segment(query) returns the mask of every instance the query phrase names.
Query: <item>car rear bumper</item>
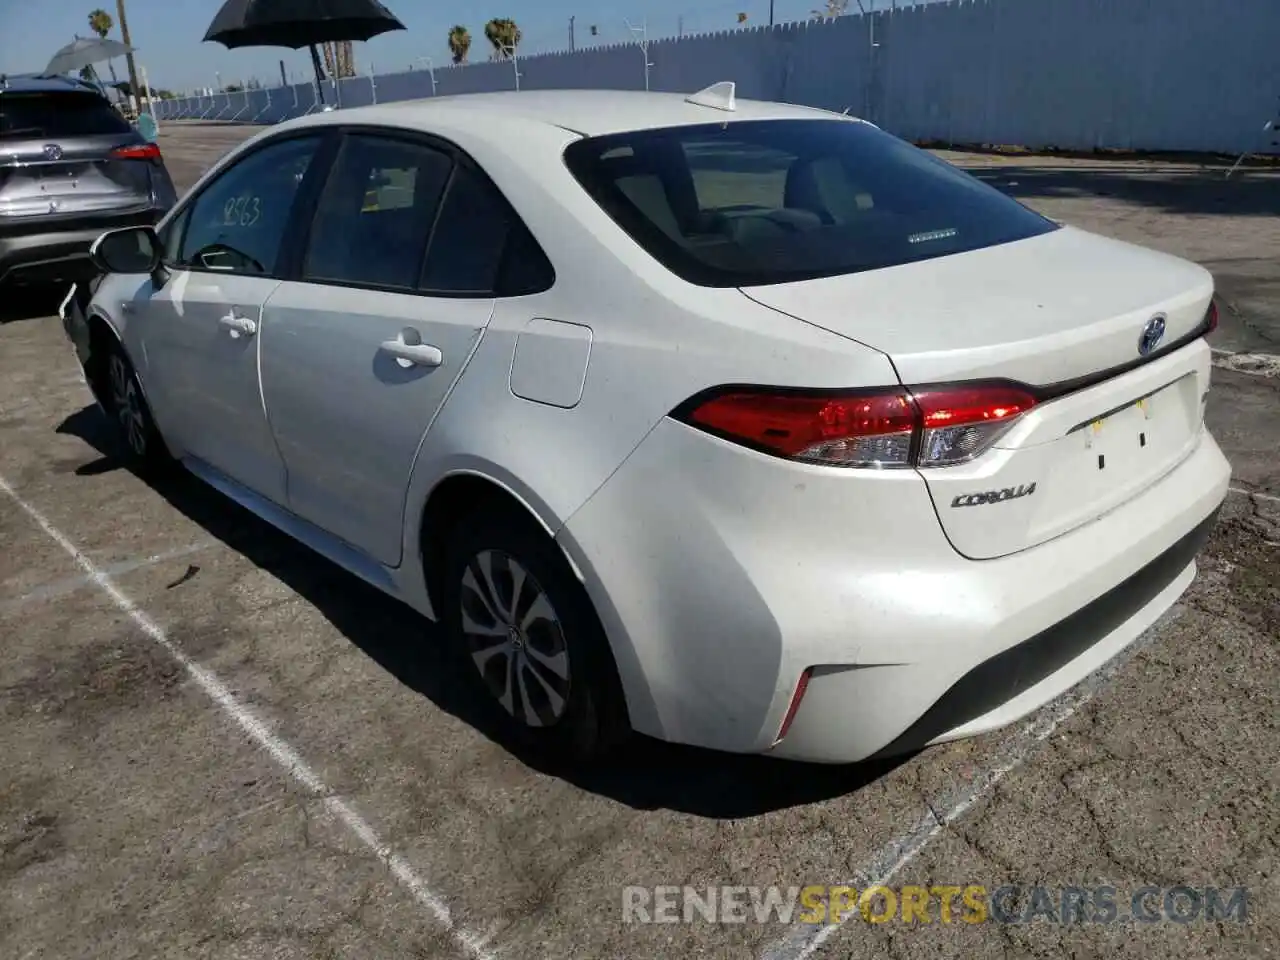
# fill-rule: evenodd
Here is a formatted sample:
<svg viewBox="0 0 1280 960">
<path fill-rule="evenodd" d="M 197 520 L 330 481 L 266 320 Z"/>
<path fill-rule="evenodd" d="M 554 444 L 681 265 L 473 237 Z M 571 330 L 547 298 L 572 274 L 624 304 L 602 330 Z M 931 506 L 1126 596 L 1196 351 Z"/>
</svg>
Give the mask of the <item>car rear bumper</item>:
<svg viewBox="0 0 1280 960">
<path fill-rule="evenodd" d="M 1097 520 L 1038 546 L 996 560 L 972 561 L 957 555 L 943 534 L 922 479 L 912 471 L 844 471 L 800 465 L 757 454 L 666 420 L 560 532 L 560 540 L 580 570 L 611 640 L 635 728 L 660 738 L 726 750 L 832 763 L 855 761 L 1001 727 L 1052 699 L 1124 649 L 1171 606 L 1194 578 L 1194 558 L 1226 493 L 1231 468 L 1205 430 L 1187 457 L 1142 493 Z M 811 670 L 807 690 L 784 739 L 775 742 L 801 676 Z"/>
<path fill-rule="evenodd" d="M 164 214 L 164 210 L 152 208 L 125 214 L 76 218 L 42 224 L 23 224 L 19 233 L 10 225 L 0 224 L 0 282 L 7 280 L 21 280 L 31 282 L 75 282 L 90 278 L 95 272 L 89 260 L 89 251 L 94 241 L 106 231 L 131 226 L 154 226 Z"/>
</svg>

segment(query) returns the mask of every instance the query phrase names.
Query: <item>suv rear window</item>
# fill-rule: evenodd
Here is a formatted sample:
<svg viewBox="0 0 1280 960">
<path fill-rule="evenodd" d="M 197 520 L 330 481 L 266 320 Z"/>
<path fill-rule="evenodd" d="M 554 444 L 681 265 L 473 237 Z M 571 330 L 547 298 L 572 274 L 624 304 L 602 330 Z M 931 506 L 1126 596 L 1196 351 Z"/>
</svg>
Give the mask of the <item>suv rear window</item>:
<svg viewBox="0 0 1280 960">
<path fill-rule="evenodd" d="M 104 99 L 92 93 L 68 92 L 44 92 L 7 94 L 0 95 L 0 139 L 16 139 L 30 137 L 67 137 L 121 134 L 131 131 L 130 123 Z"/>
<path fill-rule="evenodd" d="M 704 286 L 752 286 L 854 273 L 964 252 L 1036 236 L 1057 229 L 1057 225 L 951 165 L 866 123 L 820 119 L 733 122 L 647 130 L 582 139 L 567 148 L 564 159 L 575 178 L 615 221 L 655 258 L 686 280 Z"/>
</svg>

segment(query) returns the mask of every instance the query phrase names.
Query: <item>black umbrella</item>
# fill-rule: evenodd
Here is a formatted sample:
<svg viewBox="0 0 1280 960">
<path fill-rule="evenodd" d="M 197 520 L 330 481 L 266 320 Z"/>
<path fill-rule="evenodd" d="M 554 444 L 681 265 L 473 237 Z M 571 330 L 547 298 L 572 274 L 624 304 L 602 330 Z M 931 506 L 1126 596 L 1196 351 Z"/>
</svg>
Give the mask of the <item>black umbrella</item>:
<svg viewBox="0 0 1280 960">
<path fill-rule="evenodd" d="M 309 46 L 318 88 L 322 91 L 322 71 L 316 45 L 330 42 L 365 41 L 383 33 L 405 29 L 402 23 L 377 0 L 226 0 L 206 32 L 204 40 L 218 42 L 230 49 L 253 46 L 278 46 L 296 49 Z"/>
</svg>

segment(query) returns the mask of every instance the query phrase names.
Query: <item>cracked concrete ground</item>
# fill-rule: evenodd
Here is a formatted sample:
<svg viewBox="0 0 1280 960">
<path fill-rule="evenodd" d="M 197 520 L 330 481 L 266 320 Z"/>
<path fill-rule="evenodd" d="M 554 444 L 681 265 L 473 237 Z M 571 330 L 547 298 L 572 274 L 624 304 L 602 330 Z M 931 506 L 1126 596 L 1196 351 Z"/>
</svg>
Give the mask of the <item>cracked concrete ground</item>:
<svg viewBox="0 0 1280 960">
<path fill-rule="evenodd" d="M 189 479 L 151 486 L 119 467 L 48 304 L 35 295 L 0 327 L 0 476 L 115 582 L 186 655 L 210 671 L 378 832 L 489 954 L 512 960 L 560 957 L 756 957 L 789 932 L 778 924 L 623 926 L 620 916 L 624 885 L 840 884 L 862 876 L 933 810 L 940 825 L 891 878 L 893 883 L 1249 886 L 1250 923 L 976 926 L 848 923 L 821 944 L 818 957 L 1257 957 L 1280 951 L 1276 872 L 1280 787 L 1280 502 L 1280 408 L 1280 380 L 1217 369 L 1208 418 L 1249 496 L 1230 496 L 1185 600 L 1068 715 L 1029 738 L 1023 725 L 882 766 L 812 769 L 639 742 L 625 769 L 562 779 L 537 771 L 495 743 L 453 681 L 428 625 Z M 0 957 L 414 958 L 466 956 L 466 949 L 347 826 L 264 751 L 7 496 L 0 500 Z M 1237 180 L 1177 167 L 949 155 L 1060 220 L 1191 256 L 1213 268 L 1228 307 L 1214 345 L 1242 352 L 1280 352 L 1278 181 L 1254 170 Z M 161 146 L 183 187 L 247 131 L 228 127 L 167 127 Z"/>
</svg>

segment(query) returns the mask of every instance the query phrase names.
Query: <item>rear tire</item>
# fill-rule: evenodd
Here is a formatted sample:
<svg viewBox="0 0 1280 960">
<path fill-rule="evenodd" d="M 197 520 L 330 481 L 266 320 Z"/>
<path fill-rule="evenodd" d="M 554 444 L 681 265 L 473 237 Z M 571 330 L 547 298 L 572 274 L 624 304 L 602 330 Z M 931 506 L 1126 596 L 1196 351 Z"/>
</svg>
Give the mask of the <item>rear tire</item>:
<svg viewBox="0 0 1280 960">
<path fill-rule="evenodd" d="M 512 508 L 484 507 L 455 524 L 442 567 L 443 619 L 459 666 L 498 727 L 515 742 L 554 763 L 584 764 L 602 759 L 630 733 L 623 696 L 609 645 L 589 597 L 554 542 L 531 518 Z"/>
</svg>

